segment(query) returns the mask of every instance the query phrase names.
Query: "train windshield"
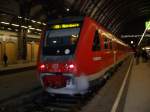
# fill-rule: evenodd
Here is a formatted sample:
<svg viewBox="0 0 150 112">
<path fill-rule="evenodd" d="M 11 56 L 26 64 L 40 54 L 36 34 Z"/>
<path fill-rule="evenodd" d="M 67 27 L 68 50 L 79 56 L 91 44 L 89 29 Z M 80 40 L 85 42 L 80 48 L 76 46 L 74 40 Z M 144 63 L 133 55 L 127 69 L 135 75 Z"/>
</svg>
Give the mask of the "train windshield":
<svg viewBox="0 0 150 112">
<path fill-rule="evenodd" d="M 79 26 L 74 28 L 70 28 L 60 29 L 50 29 L 46 31 L 45 35 L 44 44 L 43 51 L 43 55 L 70 55 L 74 54 L 76 46 L 78 41 L 80 30 Z"/>
</svg>

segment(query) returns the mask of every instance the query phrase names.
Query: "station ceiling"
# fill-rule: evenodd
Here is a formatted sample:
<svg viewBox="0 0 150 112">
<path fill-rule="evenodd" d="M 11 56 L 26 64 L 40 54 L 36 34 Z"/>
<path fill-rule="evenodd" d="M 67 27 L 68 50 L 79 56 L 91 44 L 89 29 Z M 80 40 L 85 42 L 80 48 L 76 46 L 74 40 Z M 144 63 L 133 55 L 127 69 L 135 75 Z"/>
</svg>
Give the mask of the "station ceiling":
<svg viewBox="0 0 150 112">
<path fill-rule="evenodd" d="M 0 21 L 8 22 L 16 24 L 21 21 L 21 23 L 25 25 L 26 24 L 31 25 L 37 28 L 38 29 L 41 29 L 44 25 L 49 19 L 54 19 L 59 17 L 68 16 L 74 16 L 85 15 L 89 16 L 94 19 L 99 23 L 100 23 L 104 26 L 111 32 L 118 36 L 127 42 L 131 40 L 135 40 L 136 45 L 141 37 L 135 37 L 123 38 L 120 36 L 125 35 L 132 35 L 130 34 L 137 35 L 142 35 L 142 32 L 143 34 L 145 28 L 144 23 L 145 21 L 150 20 L 150 0 L 1 0 L 0 3 Z M 145 42 L 149 44 L 149 40 L 148 38 Z M 40 24 L 36 24 L 36 22 L 43 22 Z M 37 34 L 40 30 L 39 31 L 37 29 Z M 18 17 L 22 17 L 23 18 L 18 18 Z"/>
</svg>

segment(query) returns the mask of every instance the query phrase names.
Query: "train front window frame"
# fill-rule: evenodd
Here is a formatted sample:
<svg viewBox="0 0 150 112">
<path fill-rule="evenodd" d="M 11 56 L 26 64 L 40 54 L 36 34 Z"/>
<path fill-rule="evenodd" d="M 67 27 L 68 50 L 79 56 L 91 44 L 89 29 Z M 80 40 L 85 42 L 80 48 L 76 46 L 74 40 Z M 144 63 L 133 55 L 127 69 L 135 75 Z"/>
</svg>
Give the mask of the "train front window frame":
<svg viewBox="0 0 150 112">
<path fill-rule="evenodd" d="M 79 27 L 77 28 L 72 28 L 58 29 L 54 30 L 56 29 L 50 29 L 49 31 L 49 29 L 45 32 L 45 36 L 43 44 L 44 44 L 43 47 L 43 55 L 70 55 L 74 54 L 75 50 L 79 37 L 81 28 Z"/>
</svg>

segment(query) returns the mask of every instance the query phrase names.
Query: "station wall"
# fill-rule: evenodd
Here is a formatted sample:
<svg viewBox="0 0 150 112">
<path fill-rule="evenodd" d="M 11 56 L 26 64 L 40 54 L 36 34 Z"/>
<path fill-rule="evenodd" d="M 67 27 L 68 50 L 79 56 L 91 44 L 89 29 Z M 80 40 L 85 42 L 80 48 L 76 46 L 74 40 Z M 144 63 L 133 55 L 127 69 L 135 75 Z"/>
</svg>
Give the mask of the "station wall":
<svg viewBox="0 0 150 112">
<path fill-rule="evenodd" d="M 17 33 L 13 32 L 5 31 L 0 31 L 0 64 L 3 64 L 3 56 L 5 52 L 8 58 L 8 64 L 13 64 L 18 63 L 18 38 Z M 39 41 L 40 35 L 38 39 L 37 37 L 39 36 L 35 35 L 35 38 L 32 42 L 32 39 L 29 40 L 31 41 L 27 41 L 27 54 L 26 61 L 29 62 L 35 61 L 37 60 L 38 50 L 39 45 Z M 34 37 L 34 35 L 30 35 L 30 37 L 27 35 L 27 39 L 28 38 L 32 37 L 33 39 Z M 34 41 L 35 39 L 36 41 Z"/>
<path fill-rule="evenodd" d="M 31 61 L 32 59 L 32 44 L 31 43 L 27 43 L 27 61 Z"/>
<path fill-rule="evenodd" d="M 32 61 L 36 61 L 37 59 L 38 52 L 39 46 L 39 42 L 28 42 L 27 45 L 27 60 L 28 62 Z"/>
<path fill-rule="evenodd" d="M 17 46 L 16 43 L 10 41 L 10 42 L 5 43 L 5 52 L 8 58 L 8 63 L 11 64 L 16 63 L 17 57 L 17 48 L 16 50 Z"/>
</svg>

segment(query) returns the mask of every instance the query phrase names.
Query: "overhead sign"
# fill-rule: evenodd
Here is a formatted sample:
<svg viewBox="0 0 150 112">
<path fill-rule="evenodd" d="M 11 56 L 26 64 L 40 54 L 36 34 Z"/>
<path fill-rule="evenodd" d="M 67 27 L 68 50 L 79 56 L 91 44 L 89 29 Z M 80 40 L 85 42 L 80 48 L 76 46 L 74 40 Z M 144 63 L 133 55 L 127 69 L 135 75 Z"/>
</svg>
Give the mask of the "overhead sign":
<svg viewBox="0 0 150 112">
<path fill-rule="evenodd" d="M 146 21 L 145 24 L 145 28 L 148 30 L 150 30 L 150 21 Z"/>
</svg>

